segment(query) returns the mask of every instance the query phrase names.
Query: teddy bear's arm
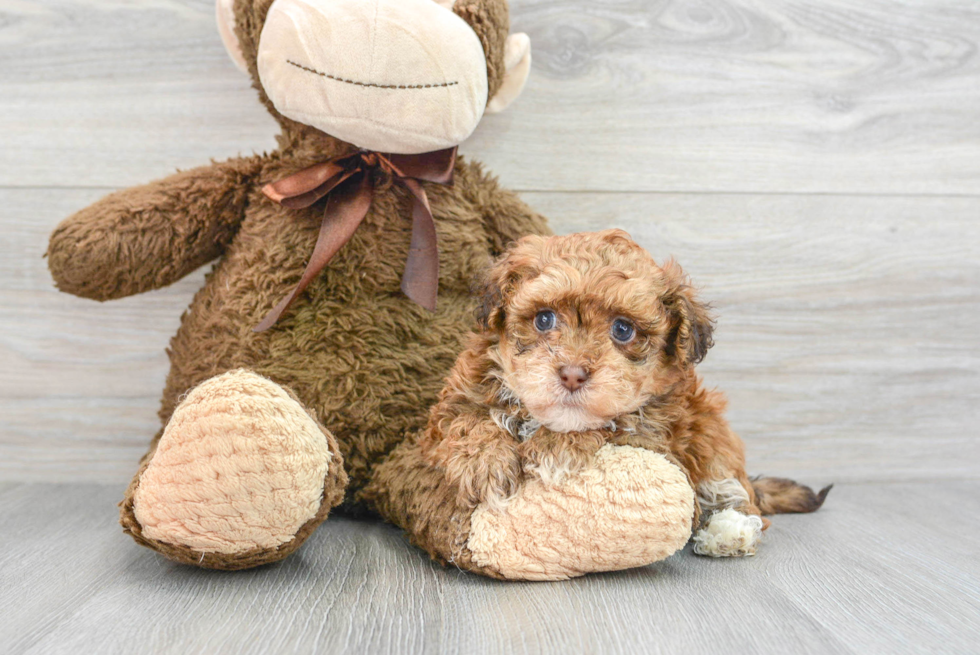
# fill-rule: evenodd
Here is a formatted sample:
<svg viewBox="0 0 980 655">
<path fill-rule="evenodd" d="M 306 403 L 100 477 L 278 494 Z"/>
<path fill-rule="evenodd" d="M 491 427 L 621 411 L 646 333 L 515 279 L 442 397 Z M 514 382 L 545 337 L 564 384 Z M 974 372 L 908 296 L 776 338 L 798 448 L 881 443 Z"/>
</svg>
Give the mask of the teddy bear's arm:
<svg viewBox="0 0 980 655">
<path fill-rule="evenodd" d="M 494 578 L 534 580 L 560 580 L 593 571 L 616 570 L 645 565 L 663 559 L 684 546 L 690 537 L 695 503 L 693 490 L 680 469 L 658 454 L 641 448 L 606 445 L 598 450 L 590 467 L 549 483 L 535 476 L 524 478 L 508 502 L 473 505 L 459 498 L 457 489 L 440 468 L 430 465 L 423 442 L 408 438 L 375 470 L 372 480 L 362 493 L 362 498 L 388 520 L 405 529 L 413 541 L 440 562 Z"/>
<path fill-rule="evenodd" d="M 64 220 L 52 234 L 46 254 L 50 271 L 59 289 L 72 294 L 101 301 L 123 297 L 166 286 L 220 255 L 235 234 L 243 216 L 249 189 L 261 166 L 261 157 L 233 159 L 181 172 L 152 183 L 116 192 Z"/>
</svg>

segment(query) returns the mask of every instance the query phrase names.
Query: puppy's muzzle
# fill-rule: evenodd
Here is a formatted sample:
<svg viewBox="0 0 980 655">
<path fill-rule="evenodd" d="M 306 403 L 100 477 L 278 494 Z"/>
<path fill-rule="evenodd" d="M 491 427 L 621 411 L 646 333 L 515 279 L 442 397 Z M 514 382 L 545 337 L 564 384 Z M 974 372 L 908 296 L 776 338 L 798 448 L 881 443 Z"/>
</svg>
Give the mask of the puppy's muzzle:
<svg viewBox="0 0 980 655">
<path fill-rule="evenodd" d="M 566 365 L 561 367 L 558 372 L 562 385 L 567 389 L 572 392 L 576 391 L 584 385 L 589 378 L 589 374 L 587 370 L 580 366 L 570 366 Z"/>
</svg>

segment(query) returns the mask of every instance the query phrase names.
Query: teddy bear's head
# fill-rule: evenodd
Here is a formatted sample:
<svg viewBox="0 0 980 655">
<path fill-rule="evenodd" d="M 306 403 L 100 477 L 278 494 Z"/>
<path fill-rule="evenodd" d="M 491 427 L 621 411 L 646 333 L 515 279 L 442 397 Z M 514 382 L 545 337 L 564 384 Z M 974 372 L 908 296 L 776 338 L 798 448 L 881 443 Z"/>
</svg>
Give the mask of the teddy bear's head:
<svg viewBox="0 0 980 655">
<path fill-rule="evenodd" d="M 217 26 L 235 64 L 250 74 L 266 105 L 284 124 L 294 120 L 364 149 L 411 155 L 455 146 L 470 135 L 485 113 L 503 110 L 520 92 L 530 69 L 530 43 L 526 34 L 509 34 L 509 15 L 506 0 L 217 0 Z"/>
</svg>

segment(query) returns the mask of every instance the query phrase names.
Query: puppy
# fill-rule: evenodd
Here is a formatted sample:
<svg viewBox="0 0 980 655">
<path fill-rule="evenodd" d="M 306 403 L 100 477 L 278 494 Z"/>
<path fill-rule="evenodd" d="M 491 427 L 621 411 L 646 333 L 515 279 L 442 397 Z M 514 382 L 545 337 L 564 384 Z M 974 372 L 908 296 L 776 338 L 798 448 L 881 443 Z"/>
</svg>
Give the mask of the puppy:
<svg viewBox="0 0 980 655">
<path fill-rule="evenodd" d="M 606 443 L 646 448 L 662 453 L 686 472 L 697 493 L 700 515 L 694 552 L 717 557 L 753 555 L 767 522 L 761 514 L 816 511 L 831 488 L 817 493 L 792 481 L 774 478 L 749 479 L 745 471 L 743 443 L 723 417 L 726 401 L 720 392 L 705 389 L 694 369 L 712 345 L 713 320 L 678 266 L 670 260 L 661 267 L 622 230 L 553 237 L 528 236 L 516 243 L 495 264 L 486 276 L 478 315 L 480 330 L 471 336 L 449 377 L 421 441 L 430 463 L 441 468 L 458 490 L 460 503 L 504 505 L 525 476 L 538 476 L 547 483 L 589 466 L 596 451 Z"/>
</svg>

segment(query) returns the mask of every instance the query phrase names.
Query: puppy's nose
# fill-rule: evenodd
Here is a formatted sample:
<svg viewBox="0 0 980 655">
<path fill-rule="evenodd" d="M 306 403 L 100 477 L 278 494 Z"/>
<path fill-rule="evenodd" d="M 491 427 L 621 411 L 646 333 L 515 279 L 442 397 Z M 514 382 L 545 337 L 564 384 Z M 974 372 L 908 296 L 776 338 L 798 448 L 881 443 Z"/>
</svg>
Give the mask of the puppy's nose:
<svg viewBox="0 0 980 655">
<path fill-rule="evenodd" d="M 569 390 L 574 392 L 586 383 L 589 377 L 588 372 L 583 368 L 579 366 L 570 366 L 566 365 L 559 368 L 559 376 L 564 387 Z"/>
</svg>

